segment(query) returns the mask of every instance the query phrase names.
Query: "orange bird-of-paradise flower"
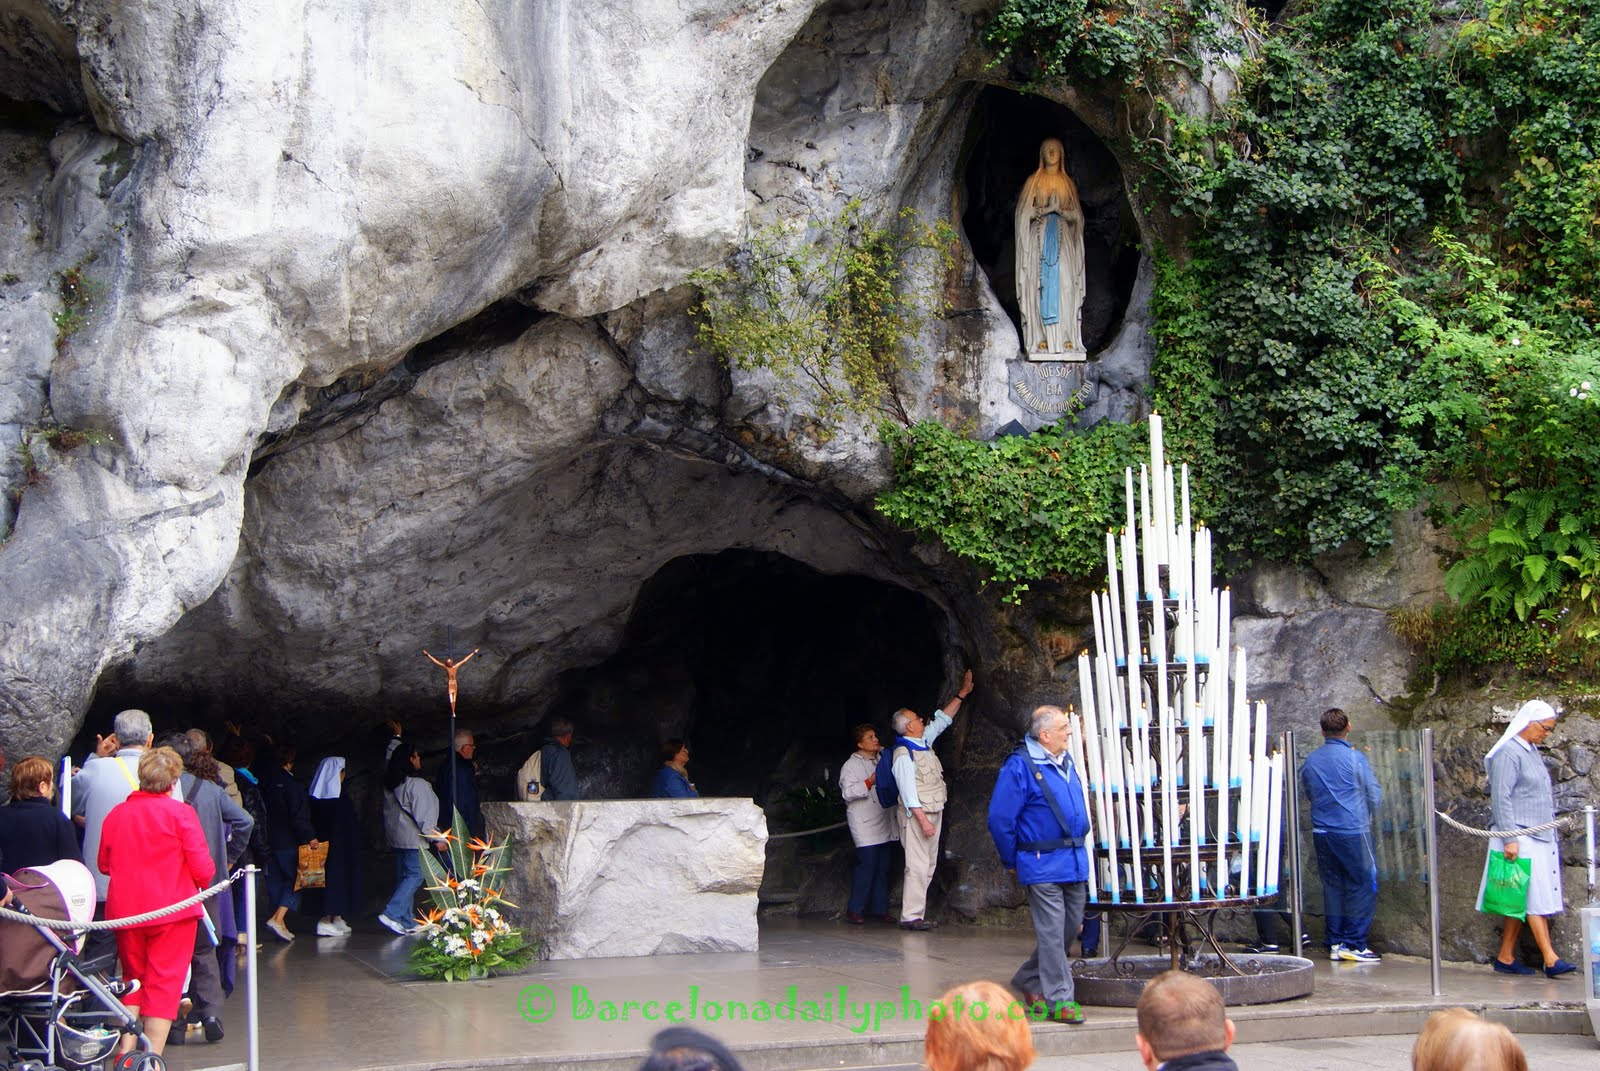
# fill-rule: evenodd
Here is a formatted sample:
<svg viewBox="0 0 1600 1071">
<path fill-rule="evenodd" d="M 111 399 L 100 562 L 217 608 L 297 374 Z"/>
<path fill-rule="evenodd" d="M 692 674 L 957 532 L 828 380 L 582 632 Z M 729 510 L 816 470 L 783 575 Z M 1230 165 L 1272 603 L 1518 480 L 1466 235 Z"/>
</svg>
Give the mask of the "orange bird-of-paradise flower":
<svg viewBox="0 0 1600 1071">
<path fill-rule="evenodd" d="M 487 841 L 474 837 L 469 842 L 469 846 L 473 851 L 478 852 L 488 851 L 493 847 L 492 840 Z"/>
</svg>

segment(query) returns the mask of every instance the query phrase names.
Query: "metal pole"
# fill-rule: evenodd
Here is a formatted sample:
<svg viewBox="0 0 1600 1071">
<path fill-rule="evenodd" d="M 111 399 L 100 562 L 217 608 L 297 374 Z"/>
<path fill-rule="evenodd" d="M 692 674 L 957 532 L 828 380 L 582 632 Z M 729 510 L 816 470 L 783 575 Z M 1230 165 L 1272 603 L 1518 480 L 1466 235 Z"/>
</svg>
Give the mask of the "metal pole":
<svg viewBox="0 0 1600 1071">
<path fill-rule="evenodd" d="M 1586 843 L 1588 858 L 1588 890 L 1590 903 L 1594 902 L 1597 882 L 1596 843 L 1596 806 L 1591 804 L 1584 807 L 1586 822 Z"/>
<path fill-rule="evenodd" d="M 260 1071 L 259 1036 L 257 950 L 258 933 L 257 918 L 257 897 L 256 876 L 260 871 L 253 864 L 244 868 L 246 886 L 245 890 L 247 951 L 246 958 L 247 1062 L 248 1071 Z"/>
<path fill-rule="evenodd" d="M 1288 862 L 1290 873 L 1290 922 L 1292 929 L 1292 946 L 1295 957 L 1303 957 L 1303 909 L 1298 798 L 1298 778 L 1295 772 L 1295 744 L 1293 730 L 1287 730 L 1281 735 L 1286 770 L 1284 780 L 1285 805 L 1287 818 L 1286 827 L 1289 847 Z"/>
<path fill-rule="evenodd" d="M 1430 928 L 1430 971 L 1432 996 L 1442 996 L 1439 893 L 1438 888 L 1439 874 L 1434 765 L 1433 730 L 1425 727 L 1421 732 L 1421 762 L 1424 794 L 1427 878 Z"/>
</svg>

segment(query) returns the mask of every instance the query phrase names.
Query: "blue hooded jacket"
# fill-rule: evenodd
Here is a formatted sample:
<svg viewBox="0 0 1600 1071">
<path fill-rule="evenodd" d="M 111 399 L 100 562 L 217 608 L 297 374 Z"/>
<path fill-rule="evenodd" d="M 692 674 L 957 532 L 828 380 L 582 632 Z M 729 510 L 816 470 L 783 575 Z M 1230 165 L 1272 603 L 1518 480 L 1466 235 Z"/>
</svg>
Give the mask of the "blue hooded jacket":
<svg viewBox="0 0 1600 1071">
<path fill-rule="evenodd" d="M 1067 883 L 1087 881 L 1088 855 L 1083 846 L 1043 850 L 1025 850 L 1019 845 L 1060 840 L 1067 836 L 1081 842 L 1088 833 L 1089 825 L 1079 780 L 1070 758 L 1064 758 L 1059 766 L 1033 738 L 1025 737 L 1026 756 L 1014 751 L 1001 768 L 989 806 L 988 827 L 1004 867 L 1015 870 L 1020 884 Z M 1053 793 L 1070 828 L 1064 832 L 1052 808 L 1041 792 L 1048 790 Z"/>
</svg>

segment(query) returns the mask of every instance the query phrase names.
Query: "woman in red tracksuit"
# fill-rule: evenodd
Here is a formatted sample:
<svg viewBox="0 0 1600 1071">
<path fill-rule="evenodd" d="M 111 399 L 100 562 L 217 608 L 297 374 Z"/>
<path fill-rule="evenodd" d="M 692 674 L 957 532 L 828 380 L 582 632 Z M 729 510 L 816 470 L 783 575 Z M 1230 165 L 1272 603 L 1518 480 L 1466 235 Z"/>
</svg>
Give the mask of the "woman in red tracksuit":
<svg viewBox="0 0 1600 1071">
<path fill-rule="evenodd" d="M 110 878 L 105 911 L 108 920 L 138 915 L 188 899 L 211 882 L 215 869 L 196 812 L 168 794 L 184 769 L 181 758 L 171 748 L 146 749 L 138 762 L 139 789 L 109 812 L 102 827 L 97 866 Z M 139 979 L 140 989 L 121 999 L 142 1015 L 142 1028 L 153 1052 L 161 1053 L 178 1010 L 186 975 L 195 948 L 195 926 L 203 911 L 199 904 L 140 926 L 115 930 L 116 941 L 125 977 Z M 130 1051 L 136 1039 L 126 1035 L 122 1051 Z"/>
</svg>

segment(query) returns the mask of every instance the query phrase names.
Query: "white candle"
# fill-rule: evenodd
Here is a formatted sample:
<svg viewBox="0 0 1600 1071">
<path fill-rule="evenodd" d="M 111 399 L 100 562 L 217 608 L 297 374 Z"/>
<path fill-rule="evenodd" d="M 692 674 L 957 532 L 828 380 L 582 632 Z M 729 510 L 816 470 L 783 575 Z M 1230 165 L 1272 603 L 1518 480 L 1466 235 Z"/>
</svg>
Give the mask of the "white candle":
<svg viewBox="0 0 1600 1071">
<path fill-rule="evenodd" d="M 1188 723 L 1189 791 L 1188 805 L 1191 900 L 1198 900 L 1201 896 L 1202 874 L 1200 856 L 1201 839 L 1204 824 L 1203 801 L 1203 777 L 1200 764 L 1202 746 L 1199 714 L 1195 707 L 1193 673 L 1186 676 L 1184 699 Z"/>
<path fill-rule="evenodd" d="M 1083 723 L 1074 716 L 1071 720 L 1072 730 L 1069 739 L 1069 752 L 1073 767 L 1076 772 L 1084 813 L 1091 825 L 1083 840 L 1091 864 L 1094 857 L 1094 826 L 1085 763 L 1085 757 Z M 1093 865 L 1087 868 L 1087 891 L 1090 901 L 1098 899 L 1098 886 Z"/>
<path fill-rule="evenodd" d="M 1091 594 L 1092 625 L 1094 640 L 1094 647 L 1096 652 L 1105 652 L 1112 649 L 1112 645 L 1109 639 L 1109 631 L 1104 620 L 1102 599 L 1099 592 Z"/>
<path fill-rule="evenodd" d="M 1146 553 L 1152 553 L 1158 564 L 1170 564 L 1166 544 L 1171 525 L 1171 514 L 1166 501 L 1163 480 L 1165 465 L 1161 417 L 1153 412 L 1150 419 L 1151 454 L 1150 473 L 1153 484 L 1153 514 L 1151 518 L 1152 526 L 1155 530 L 1157 542 L 1153 548 L 1146 546 Z"/>
<path fill-rule="evenodd" d="M 1237 789 L 1247 783 L 1243 776 L 1244 765 L 1249 756 L 1249 733 L 1250 725 L 1246 695 L 1246 656 L 1244 648 L 1240 647 L 1236 652 L 1233 699 L 1233 722 L 1230 735 L 1233 743 L 1229 772 L 1230 784 Z"/>
<path fill-rule="evenodd" d="M 1117 665 L 1126 665 L 1126 645 L 1122 631 L 1123 613 L 1123 604 L 1120 594 L 1120 583 L 1115 536 L 1108 528 L 1105 539 L 1107 566 L 1107 605 L 1104 611 L 1108 628 L 1112 635 L 1112 653 Z"/>
<path fill-rule="evenodd" d="M 1174 563 L 1175 549 L 1175 534 L 1178 522 L 1176 514 L 1177 506 L 1175 487 L 1175 476 L 1173 466 L 1169 463 L 1164 466 L 1164 470 L 1153 474 L 1157 481 L 1162 485 L 1164 537 L 1167 541 L 1164 551 L 1164 563 L 1170 566 Z"/>
<path fill-rule="evenodd" d="M 1255 783 L 1252 794 L 1252 805 L 1256 813 L 1253 820 L 1252 833 L 1256 863 L 1256 883 L 1257 895 L 1267 895 L 1267 854 L 1266 833 L 1269 799 L 1271 767 L 1270 760 L 1263 756 L 1252 763 Z"/>
<path fill-rule="evenodd" d="M 1269 777 L 1267 840 L 1266 895 L 1276 894 L 1279 888 L 1280 852 L 1284 767 L 1285 754 L 1280 750 L 1272 755 Z"/>
<path fill-rule="evenodd" d="M 1251 863 L 1251 821 L 1253 817 L 1252 797 L 1253 779 L 1250 768 L 1251 760 L 1247 756 L 1240 767 L 1241 785 L 1238 794 L 1237 824 L 1239 833 L 1241 866 L 1237 893 L 1241 896 L 1250 896 L 1252 872 Z"/>
<path fill-rule="evenodd" d="M 1187 463 L 1182 463 L 1181 468 L 1181 525 L 1183 530 L 1188 531 L 1192 529 L 1190 505 L 1189 470 Z"/>
<path fill-rule="evenodd" d="M 1128 797 L 1130 826 L 1130 835 L 1129 840 L 1132 878 L 1131 882 L 1136 903 L 1144 904 L 1144 886 L 1140 848 L 1141 834 L 1138 802 L 1130 792 Z M 1133 783 L 1131 756 L 1124 755 L 1126 779 L 1129 784 Z"/>
<path fill-rule="evenodd" d="M 1134 530 L 1130 528 L 1122 532 L 1123 570 L 1123 611 L 1125 620 L 1126 654 L 1128 671 L 1126 675 L 1128 706 L 1130 714 L 1139 710 L 1139 697 L 1140 675 L 1138 671 L 1140 636 L 1136 595 L 1136 557 L 1134 547 Z"/>
<path fill-rule="evenodd" d="M 1124 530 L 1128 532 L 1137 531 L 1135 517 L 1135 503 L 1133 487 L 1133 472 L 1132 467 L 1128 465 L 1125 469 L 1125 511 L 1126 517 Z"/>
</svg>

